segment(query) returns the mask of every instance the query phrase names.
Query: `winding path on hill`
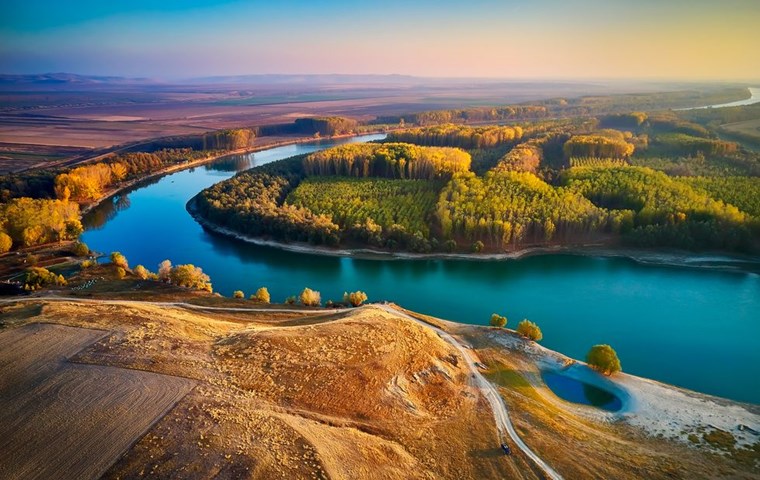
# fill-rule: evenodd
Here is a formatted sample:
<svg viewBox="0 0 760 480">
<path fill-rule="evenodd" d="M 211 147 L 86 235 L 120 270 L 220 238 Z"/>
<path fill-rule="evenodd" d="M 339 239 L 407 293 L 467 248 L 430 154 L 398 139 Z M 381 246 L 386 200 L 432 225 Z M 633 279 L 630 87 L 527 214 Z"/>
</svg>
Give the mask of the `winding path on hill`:
<svg viewBox="0 0 760 480">
<path fill-rule="evenodd" d="M 497 428 L 502 438 L 507 434 L 515 445 L 540 468 L 544 471 L 548 478 L 555 480 L 562 480 L 561 476 L 527 446 L 518 435 L 509 417 L 505 402 L 494 385 L 481 374 L 470 354 L 453 336 L 441 329 L 408 314 L 389 305 L 379 304 L 374 306 L 417 323 L 433 330 L 443 339 L 456 348 L 461 354 L 468 366 L 475 387 L 479 389 L 490 405 L 496 422 Z"/>
<path fill-rule="evenodd" d="M 432 330 L 442 339 L 458 350 L 465 361 L 471 373 L 470 377 L 475 387 L 479 389 L 490 405 L 501 439 L 508 435 L 516 447 L 535 463 L 545 474 L 549 478 L 553 480 L 562 480 L 563 477 L 528 447 L 519 436 L 510 420 L 506 404 L 495 386 L 484 377 L 480 372 L 471 356 L 464 346 L 451 335 L 443 330 L 408 314 L 403 311 L 386 304 L 372 304 L 360 308 L 378 308 L 389 313 L 405 318 Z M 344 311 L 346 309 L 329 309 L 311 310 L 280 308 L 219 307 L 198 305 L 184 302 L 158 302 L 131 300 L 113 300 L 85 299 L 73 297 L 43 296 L 0 300 L 0 304 L 24 302 L 46 301 L 117 305 L 144 305 L 185 308 L 195 310 L 225 311 L 229 312 L 286 313 L 334 313 Z"/>
</svg>

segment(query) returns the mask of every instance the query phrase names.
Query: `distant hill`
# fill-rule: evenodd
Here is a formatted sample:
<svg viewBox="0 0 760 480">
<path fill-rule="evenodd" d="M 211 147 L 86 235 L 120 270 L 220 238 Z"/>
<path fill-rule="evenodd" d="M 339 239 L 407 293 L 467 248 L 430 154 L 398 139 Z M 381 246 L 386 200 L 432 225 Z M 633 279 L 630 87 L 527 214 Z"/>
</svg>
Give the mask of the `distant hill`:
<svg viewBox="0 0 760 480">
<path fill-rule="evenodd" d="M 311 85 L 326 84 L 416 84 L 429 82 L 429 79 L 407 75 L 392 74 L 386 75 L 364 75 L 342 74 L 257 74 L 251 75 L 215 76 L 193 78 L 187 79 L 181 83 L 222 84 L 264 84 L 268 85 L 287 84 L 307 84 Z"/>
<path fill-rule="evenodd" d="M 97 84 L 133 84 L 152 83 L 152 80 L 144 78 L 130 78 L 114 76 L 103 76 L 83 75 L 68 73 L 45 73 L 41 74 L 0 74 L 0 85 L 61 85 L 88 84 L 92 85 Z"/>
</svg>

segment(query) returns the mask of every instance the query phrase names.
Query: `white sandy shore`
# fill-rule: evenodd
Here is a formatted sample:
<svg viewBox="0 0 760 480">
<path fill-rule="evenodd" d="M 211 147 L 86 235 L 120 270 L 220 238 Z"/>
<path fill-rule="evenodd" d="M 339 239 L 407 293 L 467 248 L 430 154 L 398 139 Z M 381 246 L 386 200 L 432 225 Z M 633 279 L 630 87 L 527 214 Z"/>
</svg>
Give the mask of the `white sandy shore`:
<svg viewBox="0 0 760 480">
<path fill-rule="evenodd" d="M 369 259 L 394 260 L 429 260 L 442 259 L 487 261 L 514 260 L 537 255 L 567 254 L 600 257 L 614 257 L 627 258 L 643 264 L 666 265 L 683 267 L 706 268 L 733 271 L 744 271 L 747 265 L 752 265 L 753 269 L 760 270 L 760 258 L 756 257 L 723 254 L 719 253 L 705 254 L 674 250 L 653 251 L 626 248 L 614 249 L 598 244 L 584 244 L 563 246 L 530 247 L 511 252 L 495 253 L 423 253 L 397 252 L 367 248 L 354 249 L 323 247 L 300 242 L 289 243 L 246 235 L 208 221 L 197 212 L 194 205 L 195 197 L 187 203 L 186 209 L 197 222 L 210 231 L 256 245 L 270 247 L 297 253 Z"/>
<path fill-rule="evenodd" d="M 611 412 L 566 402 L 553 395 L 548 388 L 537 388 L 541 393 L 581 414 L 598 419 L 613 421 L 623 421 L 644 431 L 648 434 L 690 444 L 688 436 L 694 434 L 701 438 L 701 433 L 717 429 L 731 433 L 737 441 L 737 447 L 750 446 L 760 441 L 760 436 L 746 428 L 740 430 L 739 426 L 748 427 L 756 432 L 760 431 L 760 406 L 750 405 L 699 393 L 628 374 L 619 373 L 607 378 L 592 370 L 584 362 L 579 362 L 508 332 L 489 332 L 488 337 L 510 350 L 518 350 L 530 358 L 539 370 L 559 371 L 573 378 L 610 391 L 621 399 L 623 406 L 619 412 Z"/>
</svg>

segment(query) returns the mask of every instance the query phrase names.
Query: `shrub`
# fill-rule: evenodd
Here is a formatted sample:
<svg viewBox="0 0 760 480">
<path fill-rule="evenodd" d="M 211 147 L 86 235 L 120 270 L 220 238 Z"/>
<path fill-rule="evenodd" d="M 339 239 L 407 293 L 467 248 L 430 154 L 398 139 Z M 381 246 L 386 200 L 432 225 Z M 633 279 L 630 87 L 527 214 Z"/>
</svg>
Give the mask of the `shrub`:
<svg viewBox="0 0 760 480">
<path fill-rule="evenodd" d="M 97 265 L 97 261 L 95 260 L 89 259 L 82 262 L 81 263 L 81 267 L 82 269 L 86 269 L 94 266 Z"/>
<path fill-rule="evenodd" d="M 352 292 L 350 293 L 344 291 L 343 301 L 349 303 L 354 307 L 358 307 L 367 300 L 367 296 L 365 292 L 360 291 Z"/>
<path fill-rule="evenodd" d="M 191 264 L 173 266 L 169 273 L 169 279 L 171 283 L 178 286 L 211 292 L 212 291 L 212 287 L 209 276 L 203 273 L 202 269 Z"/>
<path fill-rule="evenodd" d="M 482 251 L 484 247 L 484 245 L 482 241 L 478 240 L 479 241 L 475 241 L 472 245 L 472 251 L 476 253 L 478 253 Z"/>
<path fill-rule="evenodd" d="M 126 270 L 122 267 L 118 266 L 117 268 L 116 266 L 116 274 L 118 279 L 124 279 L 126 275 Z"/>
<path fill-rule="evenodd" d="M 260 303 L 269 304 L 270 302 L 270 295 L 266 287 L 262 287 L 257 290 L 255 294 L 251 295 L 250 299 Z"/>
<path fill-rule="evenodd" d="M 290 296 L 285 299 L 285 303 L 288 305 L 294 305 L 296 302 L 296 297 L 294 296 Z"/>
<path fill-rule="evenodd" d="M 12 245 L 12 241 L 11 237 L 7 234 L 3 232 L 0 232 L 0 254 L 6 253 L 11 250 Z"/>
<path fill-rule="evenodd" d="M 591 348 L 588 353 L 586 359 L 588 365 L 601 373 L 608 375 L 621 371 L 621 365 L 616 353 L 610 345 L 602 344 L 604 345 L 596 345 Z"/>
<path fill-rule="evenodd" d="M 540 329 L 537 324 L 526 319 L 523 319 L 518 325 L 517 332 L 527 338 L 534 341 L 539 341 L 543 338 L 542 333 Z"/>
<path fill-rule="evenodd" d="M 65 286 L 67 283 L 62 275 L 57 275 L 42 267 L 31 267 L 25 272 L 24 279 L 24 288 L 27 290 L 34 290 L 44 287 L 42 286 L 54 285 Z"/>
<path fill-rule="evenodd" d="M 75 256 L 80 257 L 85 257 L 89 255 L 90 251 L 89 247 L 85 243 L 81 242 L 76 242 L 73 246 L 71 251 Z"/>
<path fill-rule="evenodd" d="M 133 274 L 134 274 L 139 278 L 144 280 L 148 278 L 150 274 L 150 272 L 142 265 L 138 265 L 132 269 Z"/>
<path fill-rule="evenodd" d="M 300 300 L 303 306 L 319 306 L 321 303 L 321 297 L 320 292 L 312 290 L 309 288 L 305 288 L 300 295 Z"/>
<path fill-rule="evenodd" d="M 244 294 L 243 291 L 239 290 L 237 290 L 233 292 L 233 298 L 240 299 L 244 298 Z"/>
<path fill-rule="evenodd" d="M 507 324 L 508 319 L 504 316 L 499 315 L 495 313 L 494 312 L 491 316 L 490 321 L 490 325 L 494 327 L 504 328 Z"/>
<path fill-rule="evenodd" d="M 171 261 L 167 259 L 161 262 L 158 266 L 158 271 L 157 273 L 159 280 L 166 282 L 170 281 L 170 275 L 172 268 Z"/>
<path fill-rule="evenodd" d="M 116 251 L 111 253 L 110 258 L 111 263 L 118 267 L 125 269 L 129 268 L 127 260 L 125 256 L 120 253 L 121 252 Z"/>
</svg>

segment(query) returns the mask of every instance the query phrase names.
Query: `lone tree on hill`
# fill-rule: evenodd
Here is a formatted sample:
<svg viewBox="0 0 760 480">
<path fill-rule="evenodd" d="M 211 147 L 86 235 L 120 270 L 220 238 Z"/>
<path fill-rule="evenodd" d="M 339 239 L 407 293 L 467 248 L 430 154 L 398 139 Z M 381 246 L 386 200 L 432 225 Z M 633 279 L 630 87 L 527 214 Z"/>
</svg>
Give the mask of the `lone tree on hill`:
<svg viewBox="0 0 760 480">
<path fill-rule="evenodd" d="M 588 365 L 606 376 L 621 371 L 621 365 L 617 355 L 613 348 L 610 345 L 604 344 L 592 346 L 587 355 L 586 360 Z"/>
<path fill-rule="evenodd" d="M 541 330 L 537 325 L 537 324 L 526 319 L 523 319 L 518 325 L 517 332 L 527 338 L 534 341 L 539 341 L 543 338 Z"/>
<path fill-rule="evenodd" d="M 494 312 L 491 316 L 490 321 L 490 325 L 494 327 L 504 328 L 507 324 L 508 319 L 504 316 L 499 315 L 495 313 Z"/>
<path fill-rule="evenodd" d="M 359 306 L 366 301 L 368 297 L 366 293 L 361 291 L 351 292 L 352 293 L 344 292 L 343 301 L 349 303 L 354 307 L 358 307 Z"/>
<path fill-rule="evenodd" d="M 300 300 L 303 306 L 320 306 L 321 302 L 321 297 L 320 292 L 312 290 L 309 288 L 305 288 L 300 295 Z"/>
<path fill-rule="evenodd" d="M 244 292 L 240 290 L 237 290 L 233 292 L 233 298 L 237 299 L 241 299 L 244 298 Z"/>
</svg>

